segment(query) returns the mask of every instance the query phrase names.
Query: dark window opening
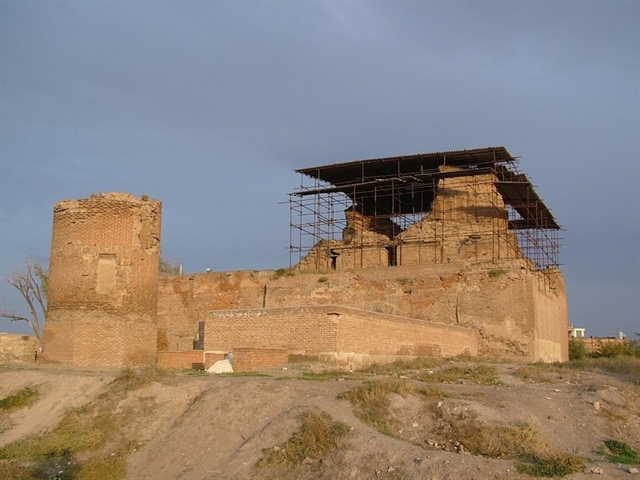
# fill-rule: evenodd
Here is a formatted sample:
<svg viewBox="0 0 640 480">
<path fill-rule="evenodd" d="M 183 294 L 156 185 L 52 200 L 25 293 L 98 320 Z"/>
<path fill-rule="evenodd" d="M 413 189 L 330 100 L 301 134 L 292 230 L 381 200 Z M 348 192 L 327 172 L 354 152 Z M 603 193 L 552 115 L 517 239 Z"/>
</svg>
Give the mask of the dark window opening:
<svg viewBox="0 0 640 480">
<path fill-rule="evenodd" d="M 330 254 L 331 262 L 331 269 L 335 270 L 337 267 L 337 259 L 340 254 L 339 253 L 334 251 L 335 250 L 331 250 Z"/>
<path fill-rule="evenodd" d="M 390 247 L 386 247 L 386 249 L 388 253 L 388 266 L 397 266 L 397 246 L 388 246 Z"/>
</svg>

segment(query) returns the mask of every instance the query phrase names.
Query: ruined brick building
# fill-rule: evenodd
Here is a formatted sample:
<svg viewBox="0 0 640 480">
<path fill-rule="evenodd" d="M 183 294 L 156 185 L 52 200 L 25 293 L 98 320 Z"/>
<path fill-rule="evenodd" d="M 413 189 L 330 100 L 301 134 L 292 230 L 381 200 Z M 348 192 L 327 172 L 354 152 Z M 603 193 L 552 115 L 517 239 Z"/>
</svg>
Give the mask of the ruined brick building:
<svg viewBox="0 0 640 480">
<path fill-rule="evenodd" d="M 49 308 L 44 337 L 45 353 L 49 360 L 75 365 L 119 366 L 157 361 L 167 367 L 207 366 L 227 352 L 233 352 L 238 370 L 250 370 L 307 358 L 353 366 L 415 355 L 452 356 L 460 353 L 537 362 L 568 359 L 566 294 L 558 260 L 558 224 L 525 175 L 517 171 L 517 161 L 503 146 L 479 149 L 367 160 L 301 169 L 301 186 L 290 194 L 291 255 L 290 268 L 276 271 L 247 271 L 170 275 L 159 274 L 161 202 L 120 194 L 103 194 L 82 200 L 61 202 L 55 206 L 49 287 Z"/>
</svg>

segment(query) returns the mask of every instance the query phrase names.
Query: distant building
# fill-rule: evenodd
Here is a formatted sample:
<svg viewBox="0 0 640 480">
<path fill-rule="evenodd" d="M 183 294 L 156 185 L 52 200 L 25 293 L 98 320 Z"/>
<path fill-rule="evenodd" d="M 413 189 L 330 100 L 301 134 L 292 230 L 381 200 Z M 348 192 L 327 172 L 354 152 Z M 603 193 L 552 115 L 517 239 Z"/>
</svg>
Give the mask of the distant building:
<svg viewBox="0 0 640 480">
<path fill-rule="evenodd" d="M 569 330 L 568 328 L 569 338 L 584 338 L 585 336 L 585 328 L 578 328 L 573 325 L 570 325 Z"/>
</svg>

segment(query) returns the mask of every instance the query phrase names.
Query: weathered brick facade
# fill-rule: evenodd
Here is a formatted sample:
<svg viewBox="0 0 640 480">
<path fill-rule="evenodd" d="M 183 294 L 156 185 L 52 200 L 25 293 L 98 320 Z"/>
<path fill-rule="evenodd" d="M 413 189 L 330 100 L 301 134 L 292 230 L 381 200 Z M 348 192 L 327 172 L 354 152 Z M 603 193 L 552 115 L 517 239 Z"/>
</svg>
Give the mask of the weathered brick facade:
<svg viewBox="0 0 640 480">
<path fill-rule="evenodd" d="M 525 361 L 557 361 L 568 357 L 566 334 L 567 313 L 564 283 L 559 270 L 530 271 L 525 260 L 503 260 L 499 262 L 457 262 L 423 265 L 359 269 L 351 271 L 310 272 L 279 276 L 272 272 L 243 271 L 160 277 L 159 336 L 170 351 L 191 348 L 200 322 L 205 322 L 204 349 L 231 350 L 235 347 L 288 348 L 293 352 L 318 351 L 339 345 L 339 351 L 372 353 L 379 343 L 398 338 L 398 343 L 394 348 L 399 351 L 406 335 L 412 338 L 401 323 L 393 324 L 383 322 L 383 329 L 375 322 L 361 324 L 358 330 L 363 337 L 357 348 L 331 343 L 336 334 L 321 316 L 297 317 L 294 309 L 336 305 L 345 306 L 365 312 L 372 318 L 381 319 L 380 314 L 426 323 L 457 326 L 477 332 L 478 354 L 494 358 L 516 358 Z M 260 321 L 248 322 L 242 334 L 235 313 L 255 316 Z M 430 346 L 422 349 L 420 354 L 449 355 Z M 441 344 L 443 336 L 437 335 L 432 343 Z M 296 325 L 286 323 L 298 317 Z M 286 311 L 283 320 L 277 311 Z"/>
<path fill-rule="evenodd" d="M 44 331 L 45 356 L 48 361 L 81 366 L 99 365 L 104 366 L 137 365 L 156 361 L 159 251 L 160 247 L 161 203 L 156 200 L 142 200 L 126 194 L 109 193 L 78 200 L 63 201 L 54 206 L 53 232 L 49 271 L 47 320 Z"/>
<path fill-rule="evenodd" d="M 43 339 L 46 360 L 77 366 L 103 366 L 116 367 L 154 362 L 168 368 L 208 367 L 232 351 L 238 371 L 268 368 L 294 358 L 312 358 L 355 366 L 377 361 L 390 361 L 399 356 L 454 356 L 462 353 L 527 361 L 556 361 L 568 359 L 566 294 L 561 272 L 553 267 L 537 271 L 521 253 L 491 179 L 480 176 L 441 179 L 430 214 L 397 235 L 397 266 L 389 266 L 389 250 L 375 243 L 383 237 L 389 240 L 390 223 L 349 212 L 349 238 L 331 243 L 336 249 L 359 237 L 363 248 L 345 248 L 333 266 L 324 242 L 317 245 L 298 267 L 284 275 L 271 271 L 218 272 L 189 275 L 159 275 L 161 202 L 122 194 L 104 194 L 81 200 L 59 202 L 55 207 L 48 294 L 49 304 Z"/>
<path fill-rule="evenodd" d="M 243 310 L 211 311 L 205 325 L 205 349 L 232 350 L 237 361 L 236 351 L 244 352 L 246 348 L 266 351 L 275 349 L 306 357 L 312 356 L 324 361 L 358 366 L 376 361 L 387 361 L 401 355 L 408 356 L 453 356 L 461 354 L 478 355 L 478 338 L 475 330 L 457 326 L 437 324 L 419 320 L 382 314 L 339 306 L 317 306 L 313 307 L 302 307 Z"/>
<path fill-rule="evenodd" d="M 367 217 L 350 209 L 345 212 L 347 223 L 342 240 L 329 240 L 318 242 L 295 268 L 300 271 L 318 271 L 408 265 L 420 265 L 447 262 L 512 259 L 522 259 L 523 255 L 519 248 L 515 235 L 509 231 L 507 213 L 504 202 L 495 185 L 498 178 L 491 174 L 449 178 L 443 178 L 438 181 L 437 195 L 429 208 L 429 214 L 403 231 L 395 224 L 396 233 L 388 220 Z M 440 167 L 441 172 L 459 172 L 460 168 L 450 167 Z"/>
<path fill-rule="evenodd" d="M 38 343 L 35 336 L 16 334 L 4 333 L 0 333 L 0 365 L 15 362 L 36 362 L 35 353 L 38 348 Z"/>
</svg>

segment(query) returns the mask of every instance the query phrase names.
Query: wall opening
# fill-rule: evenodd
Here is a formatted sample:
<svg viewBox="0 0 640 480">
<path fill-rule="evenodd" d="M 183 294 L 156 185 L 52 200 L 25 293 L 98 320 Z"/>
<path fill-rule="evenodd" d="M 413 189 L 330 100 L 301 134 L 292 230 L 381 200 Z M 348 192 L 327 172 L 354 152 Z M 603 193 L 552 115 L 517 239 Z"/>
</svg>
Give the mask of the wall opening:
<svg viewBox="0 0 640 480">
<path fill-rule="evenodd" d="M 96 291 L 99 294 L 111 294 L 115 292 L 116 282 L 116 254 L 99 254 Z"/>
<path fill-rule="evenodd" d="M 397 266 L 397 246 L 388 246 L 386 248 L 388 255 L 388 266 Z"/>
<path fill-rule="evenodd" d="M 331 250 L 330 254 L 331 264 L 331 269 L 335 270 L 337 267 L 337 259 L 340 254 L 339 253 L 334 251 L 335 250 Z"/>
</svg>

